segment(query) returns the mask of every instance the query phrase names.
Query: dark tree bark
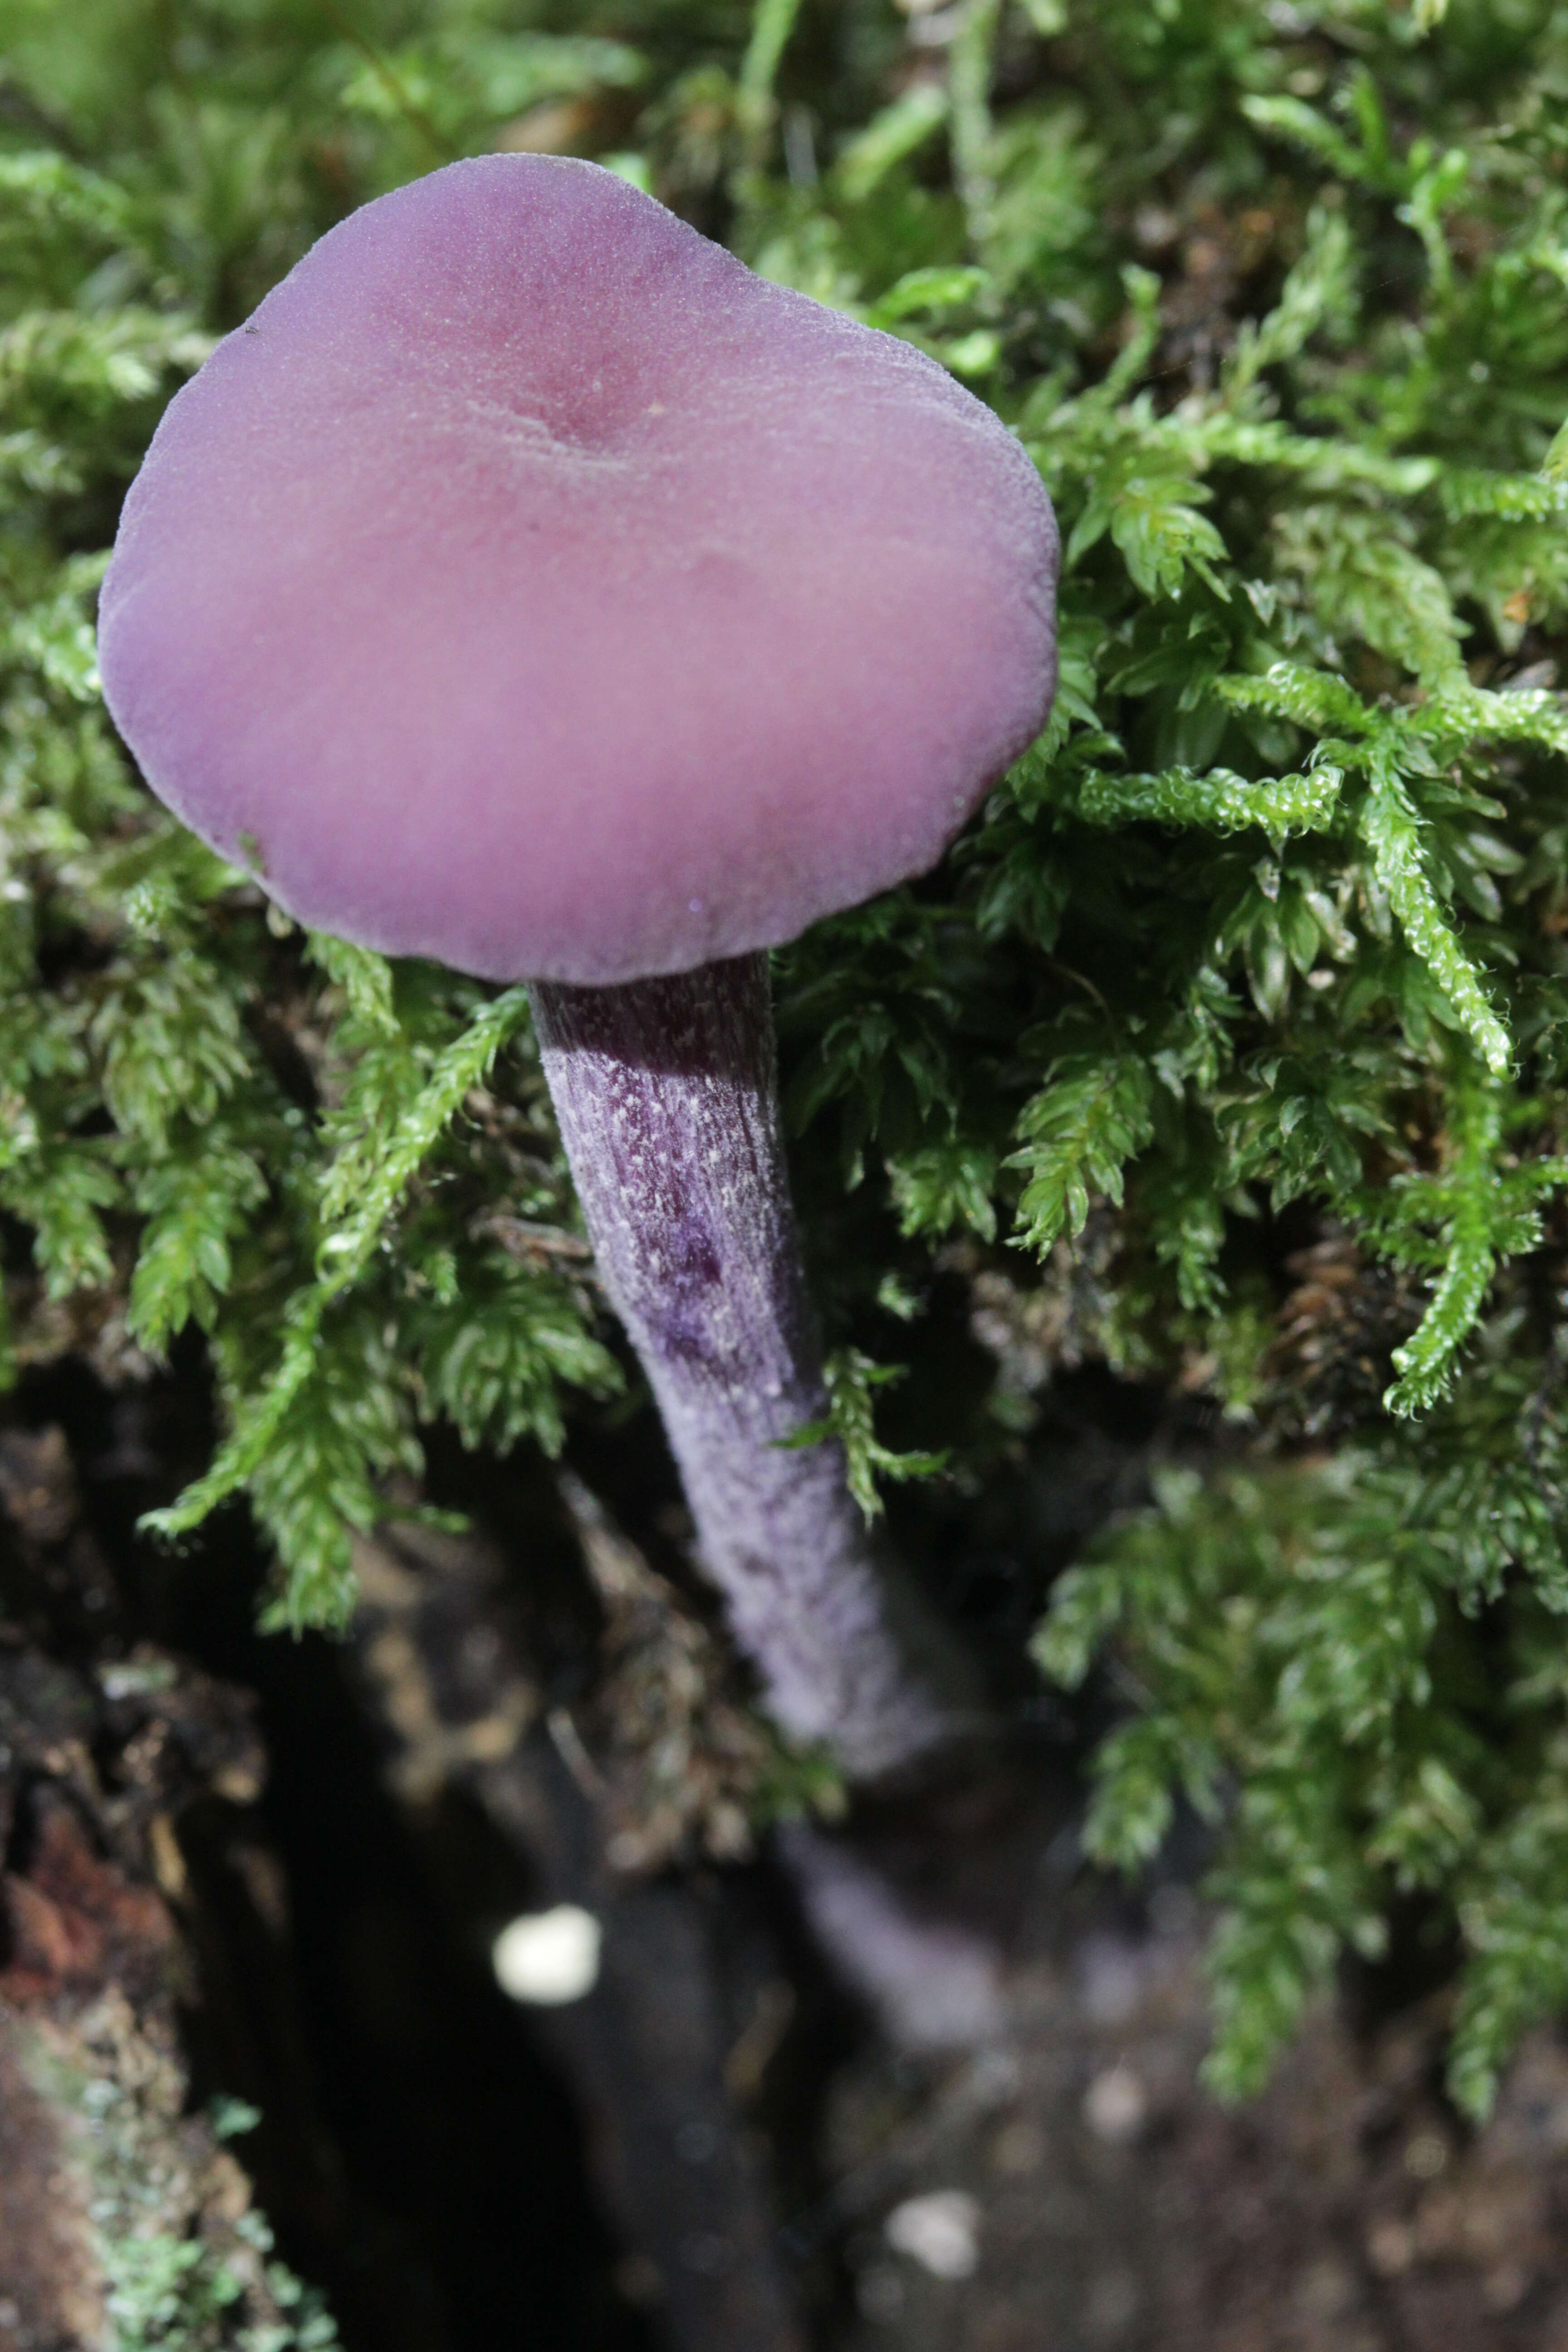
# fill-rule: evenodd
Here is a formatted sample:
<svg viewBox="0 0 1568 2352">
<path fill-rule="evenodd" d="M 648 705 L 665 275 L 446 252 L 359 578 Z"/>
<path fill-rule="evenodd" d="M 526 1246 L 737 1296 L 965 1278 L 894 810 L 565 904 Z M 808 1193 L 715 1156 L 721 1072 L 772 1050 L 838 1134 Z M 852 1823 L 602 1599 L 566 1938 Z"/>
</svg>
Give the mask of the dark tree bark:
<svg viewBox="0 0 1568 2352">
<path fill-rule="evenodd" d="M 604 1934 L 598 1983 L 582 2000 L 535 2015 L 585 2112 L 596 2169 L 607 2204 L 643 2263 L 657 2325 L 677 2352 L 804 2352 L 805 2339 L 776 2249 L 770 2189 L 726 2079 L 735 2029 L 727 2016 L 712 1927 L 699 1894 L 678 1877 L 615 1873 L 605 1862 L 605 1789 L 586 1751 L 559 1719 L 552 1732 L 498 1602 L 500 1565 L 479 1542 L 394 1525 L 356 1550 L 363 1601 L 354 1640 L 378 1713 L 395 1740 L 393 1777 L 410 1795 L 428 1794 L 441 1778 L 468 1788 L 536 1877 L 540 1907 L 568 1901 L 594 1913 Z"/>
</svg>

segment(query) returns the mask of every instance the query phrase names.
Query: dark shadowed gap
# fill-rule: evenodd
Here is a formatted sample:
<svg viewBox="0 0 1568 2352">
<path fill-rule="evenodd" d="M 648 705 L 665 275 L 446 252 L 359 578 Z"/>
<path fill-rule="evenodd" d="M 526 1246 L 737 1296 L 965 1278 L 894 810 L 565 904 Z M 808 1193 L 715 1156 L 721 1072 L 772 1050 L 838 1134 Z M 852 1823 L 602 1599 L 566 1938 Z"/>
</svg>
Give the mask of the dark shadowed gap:
<svg viewBox="0 0 1568 2352">
<path fill-rule="evenodd" d="M 520 2342 L 561 2352 L 650 2352 L 648 2325 L 616 2289 L 617 2249 L 594 2207 L 572 2101 L 520 2011 L 495 1987 L 483 1928 L 529 1902 L 527 1879 L 512 1854 L 470 1808 L 443 1802 L 419 1853 L 381 1782 L 377 1752 L 351 1685 L 346 1654 L 327 1639 L 258 1635 L 253 1620 L 261 1571 L 245 1514 L 230 1510 L 180 1556 L 153 1553 L 132 1535 L 137 1515 L 170 1490 L 205 1441 L 201 1385 L 185 1376 L 112 1397 L 69 1362 L 27 1381 L 12 1416 L 37 1428 L 58 1421 L 70 1436 L 89 1517 L 121 1583 L 127 1636 L 164 1643 L 258 1695 L 271 1779 L 257 1807 L 203 1803 L 184 1825 L 205 1999 L 188 2018 L 197 2089 L 239 2095 L 263 2111 L 261 2126 L 236 2144 L 289 2264 L 327 2294 L 349 2352 L 515 2352 Z"/>
</svg>

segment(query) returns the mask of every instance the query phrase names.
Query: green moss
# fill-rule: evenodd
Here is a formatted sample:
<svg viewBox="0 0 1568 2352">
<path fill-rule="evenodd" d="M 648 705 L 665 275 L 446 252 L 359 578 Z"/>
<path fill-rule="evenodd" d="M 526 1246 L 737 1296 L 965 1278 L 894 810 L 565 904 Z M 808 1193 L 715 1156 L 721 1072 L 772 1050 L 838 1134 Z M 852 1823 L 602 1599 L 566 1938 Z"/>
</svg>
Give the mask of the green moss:
<svg viewBox="0 0 1568 2352">
<path fill-rule="evenodd" d="M 1149 1379 L 1197 1378 L 1272 1443 L 1269 1218 L 1312 1212 L 1415 1294 L 1382 1420 L 1361 1413 L 1347 1464 L 1374 1465 L 1378 1518 L 1330 1471 L 1258 1475 L 1348 1567 L 1258 1601 L 1261 1537 L 1235 1500 L 1163 1517 L 1123 1638 L 1136 1643 L 1220 1547 L 1230 1645 L 1148 1662 L 1149 1715 L 1117 1735 L 1095 1820 L 1104 1852 L 1146 1853 L 1177 1786 L 1236 1787 L 1220 2071 L 1248 2081 L 1313 1981 L 1411 1873 L 1469 1950 L 1457 2078 L 1476 2105 L 1521 2018 L 1561 1997 L 1547 1868 L 1567 1697 L 1532 1661 L 1541 1610 L 1559 1605 L 1564 1507 L 1544 1463 L 1557 1441 L 1568 1020 L 1568 714 L 1554 687 L 1568 613 L 1566 9 L 1555 0 L 1464 0 L 1405 10 L 1363 0 L 975 1 L 911 81 L 904 18 L 882 0 L 745 9 L 723 0 L 363 2 L 346 18 L 129 0 L 0 9 L 8 98 L 0 140 L 0 1204 L 33 1255 L 12 1265 L 6 1347 L 26 1357 L 59 1344 L 58 1303 L 91 1291 L 154 1354 L 192 1324 L 207 1335 L 226 1423 L 214 1467 L 163 1524 L 179 1529 L 241 1486 L 278 1551 L 277 1619 L 333 1622 L 348 1605 L 347 1539 L 441 1413 L 471 1443 L 559 1444 L 565 1414 L 616 1381 L 573 1254 L 574 1214 L 519 998 L 299 936 L 146 800 L 97 702 L 89 606 L 119 496 L 173 387 L 331 218 L 448 154 L 496 146 L 528 109 L 727 236 L 757 266 L 919 341 L 995 405 L 1039 463 L 1064 524 L 1063 686 L 1054 719 L 934 878 L 821 927 L 777 962 L 797 1163 L 829 1306 L 920 1293 L 921 1251 L 1014 1245 L 1016 1272 L 1093 1229 L 1092 1341 Z M 1299 1696 L 1363 1642 L 1431 1685 L 1342 1738 L 1317 1778 L 1281 1781 L 1277 1735 Z M 842 1391 L 869 1478 L 897 1466 L 871 1434 L 863 1356 Z M 959 1408 L 920 1452 L 949 1450 L 960 1495 L 973 1430 Z M 1363 1570 L 1387 1559 L 1377 1608 L 1352 1606 Z"/>
<path fill-rule="evenodd" d="M 107 2233 L 100 2241 L 111 2334 L 107 2352 L 317 2352 L 339 2343 L 335 2325 L 315 2294 L 276 2259 L 264 2263 L 268 2295 L 281 2315 L 263 2320 L 246 2320 L 247 2286 L 231 2264 L 200 2238 L 137 2234 L 120 2238 Z M 271 2232 L 258 2214 L 237 2224 L 237 2232 L 264 2258 L 271 2252 Z"/>
<path fill-rule="evenodd" d="M 182 2115 L 184 2078 L 156 2027 L 140 2026 L 112 1991 L 66 2029 L 46 2027 L 28 2032 L 23 2047 L 26 2069 L 64 2133 L 64 2147 L 79 2176 L 108 2325 L 100 2352 L 325 2352 L 339 2342 L 336 2326 L 320 2297 L 274 2257 L 271 2227 L 253 2206 L 235 2213 L 231 2181 L 214 2182 L 214 2143 L 249 2131 L 261 2118 L 239 2100 L 216 2100 L 205 2125 Z"/>
</svg>

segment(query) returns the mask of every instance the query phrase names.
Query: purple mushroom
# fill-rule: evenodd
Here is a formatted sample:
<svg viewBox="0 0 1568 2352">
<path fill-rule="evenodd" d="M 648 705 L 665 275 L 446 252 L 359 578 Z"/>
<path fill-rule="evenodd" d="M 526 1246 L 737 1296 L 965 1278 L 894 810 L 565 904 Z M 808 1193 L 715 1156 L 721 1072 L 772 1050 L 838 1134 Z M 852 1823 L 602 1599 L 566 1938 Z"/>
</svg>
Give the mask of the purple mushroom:
<svg viewBox="0 0 1568 2352">
<path fill-rule="evenodd" d="M 529 979 L 544 1066 L 604 1281 L 646 1368 L 684 1480 L 704 1560 L 787 1734 L 828 1741 L 852 1777 L 898 1774 L 952 1737 L 956 1705 L 937 1651 L 873 1559 L 835 1446 L 778 1446 L 825 1409 L 818 1349 L 788 1200 L 764 953 L 822 917 L 928 868 L 1042 721 L 1054 687 L 1055 524 L 1032 464 L 993 415 L 921 352 L 767 282 L 610 172 L 556 157 L 504 154 L 457 163 L 369 205 L 324 236 L 171 404 L 129 497 L 100 604 L 101 667 L 110 709 L 153 790 L 213 847 L 249 867 L 300 920 L 395 955 L 426 955 L 491 980 Z"/>
</svg>

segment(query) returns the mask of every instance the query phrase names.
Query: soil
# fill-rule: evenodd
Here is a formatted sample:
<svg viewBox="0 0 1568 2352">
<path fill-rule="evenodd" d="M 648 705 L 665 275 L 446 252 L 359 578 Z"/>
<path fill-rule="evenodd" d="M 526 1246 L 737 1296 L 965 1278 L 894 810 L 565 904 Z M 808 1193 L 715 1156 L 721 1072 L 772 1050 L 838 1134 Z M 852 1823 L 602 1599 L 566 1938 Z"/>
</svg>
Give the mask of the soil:
<svg viewBox="0 0 1568 2352">
<path fill-rule="evenodd" d="M 1358 2034 L 1341 2006 L 1315 2015 L 1266 2095 L 1236 2110 L 1218 2107 L 1197 2080 L 1206 2034 L 1199 1911 L 1182 1889 L 1168 1889 L 1140 1929 L 1086 1920 L 1051 1958 L 1032 1960 L 1015 1979 L 1016 2030 L 1011 2047 L 918 2083 L 885 2057 L 864 2056 L 836 2081 L 826 2136 L 857 2312 L 838 2342 L 858 2352 L 1563 2352 L 1568 2339 L 1568 2051 L 1559 2035 L 1539 2032 L 1521 2049 L 1491 2125 L 1479 2136 L 1463 2130 L 1437 2087 L 1445 2017 L 1440 1998 Z M 943 2279 L 897 2245 L 911 2200 L 958 2197 L 975 2262 L 969 2277 Z"/>
<path fill-rule="evenodd" d="M 1522 2050 L 1487 2130 L 1465 2129 L 1440 2092 L 1445 1995 L 1431 1965 L 1396 1967 L 1316 2014 L 1263 2097 L 1226 2111 L 1205 2094 L 1199 1843 L 1179 1840 L 1160 1884 L 1131 1895 L 1085 1870 L 1076 1839 L 1078 1723 L 1018 1691 L 1028 1762 L 1006 1836 L 958 1835 L 966 1910 L 1010 1922 L 1005 2026 L 989 2048 L 937 2060 L 894 2053 L 814 1951 L 773 1848 L 746 1852 L 742 1799 L 763 1753 L 680 1557 L 668 1474 L 578 1453 L 584 1485 L 563 1491 L 541 1465 L 447 1469 L 489 1534 L 466 1539 L 391 1528 L 361 1558 L 364 1603 L 350 1641 L 259 1639 L 252 1617 L 263 1570 L 237 1514 L 182 1559 L 147 1552 L 132 1524 L 198 1457 L 204 1433 L 177 1381 L 111 1394 L 68 1370 L 13 1397 L 0 1435 L 0 1654 L 7 1707 L 0 1788 L 9 1927 L 0 1954 L 0 2340 L 6 2352 L 97 2352 L 101 2301 L 79 2130 L 37 2060 L 37 2035 L 141 2105 L 173 2182 L 166 2227 L 221 2233 L 255 2192 L 293 2270 L 323 2289 L 354 2352 L 1568 2352 L 1568 2043 L 1542 2031 Z M 1014 1654 L 1041 1573 L 1137 1483 L 1147 1431 L 1099 1418 L 1065 1444 L 1044 1502 L 992 1510 L 985 1554 L 945 1563 L 979 1625 Z M 520 2010 L 496 1986 L 489 1947 L 507 1918 L 564 1898 L 591 1906 L 605 1926 L 605 1968 L 588 1999 L 553 2013 Z M 856 1832 L 897 1877 L 921 1842 L 908 1815 Z M 213 2099 L 249 2101 L 262 2123 L 220 2149 Z M 596 1491 L 637 1539 L 593 1518 Z"/>
</svg>

